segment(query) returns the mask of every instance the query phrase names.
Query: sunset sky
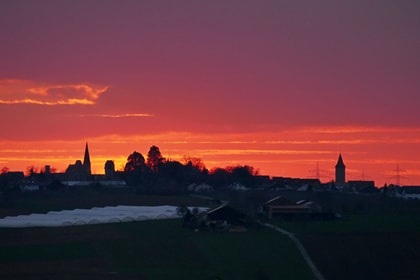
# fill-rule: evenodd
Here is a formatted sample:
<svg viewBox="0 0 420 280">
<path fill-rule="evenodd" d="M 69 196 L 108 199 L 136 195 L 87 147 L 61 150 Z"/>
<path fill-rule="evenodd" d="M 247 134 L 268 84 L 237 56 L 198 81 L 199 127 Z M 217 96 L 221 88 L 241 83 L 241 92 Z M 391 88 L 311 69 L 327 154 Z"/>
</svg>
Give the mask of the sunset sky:
<svg viewBox="0 0 420 280">
<path fill-rule="evenodd" d="M 28 1 L 0 0 L 0 167 L 25 171 L 28 166 L 42 167 L 47 164 L 61 172 L 83 156 L 85 141 L 89 143 L 93 173 L 104 173 L 105 160 L 113 159 L 118 170 L 125 164 L 127 156 L 135 150 L 146 156 L 151 145 L 158 145 L 164 157 L 182 161 L 183 156 L 200 157 L 208 169 L 237 165 L 251 165 L 263 175 L 314 178 L 318 163 L 322 182 L 334 179 L 334 167 L 340 152 L 347 167 L 347 180 L 374 180 L 377 186 L 395 182 L 398 165 L 403 185 L 420 185 L 420 1 L 357 0 L 345 1 L 245 1 L 174 1 L 46 0 Z"/>
</svg>

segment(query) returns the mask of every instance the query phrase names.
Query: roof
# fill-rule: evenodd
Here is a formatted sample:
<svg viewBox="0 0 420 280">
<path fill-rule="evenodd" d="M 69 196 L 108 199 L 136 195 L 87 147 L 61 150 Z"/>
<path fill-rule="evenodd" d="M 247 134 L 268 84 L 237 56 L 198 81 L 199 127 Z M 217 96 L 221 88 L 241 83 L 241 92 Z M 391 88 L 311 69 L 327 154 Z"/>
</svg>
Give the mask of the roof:
<svg viewBox="0 0 420 280">
<path fill-rule="evenodd" d="M 345 167 L 341 154 L 340 152 L 339 156 L 336 166 L 337 167 Z"/>
<path fill-rule="evenodd" d="M 284 213 L 282 214 L 291 213 L 307 213 L 311 211 L 310 207 L 306 205 L 269 205 L 267 206 L 270 212 L 274 214 L 279 214 Z"/>
<path fill-rule="evenodd" d="M 403 192 L 409 194 L 420 194 L 420 186 L 404 186 L 403 188 Z"/>
<path fill-rule="evenodd" d="M 205 215 L 206 215 L 208 220 L 225 220 L 229 223 L 231 224 L 235 224 L 242 223 L 246 216 L 245 214 L 239 211 L 228 205 L 228 203 L 225 203 L 217 207 L 206 212 Z"/>
<path fill-rule="evenodd" d="M 296 205 L 295 203 L 286 198 L 281 196 L 278 196 L 271 199 L 264 203 L 264 205 L 268 206 L 275 205 Z"/>
<path fill-rule="evenodd" d="M 221 209 L 227 206 L 228 204 L 229 203 L 224 203 L 219 206 L 215 208 L 211 209 L 205 213 L 210 214 L 220 210 Z"/>
</svg>

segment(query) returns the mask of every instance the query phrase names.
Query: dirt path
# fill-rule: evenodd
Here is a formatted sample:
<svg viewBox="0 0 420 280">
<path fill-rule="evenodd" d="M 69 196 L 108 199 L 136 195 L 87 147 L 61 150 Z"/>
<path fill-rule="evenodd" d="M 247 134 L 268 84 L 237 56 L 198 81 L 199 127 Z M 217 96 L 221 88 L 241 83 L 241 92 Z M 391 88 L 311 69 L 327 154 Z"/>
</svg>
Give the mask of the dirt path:
<svg viewBox="0 0 420 280">
<path fill-rule="evenodd" d="M 321 273 L 320 273 L 313 262 L 302 244 L 293 233 L 289 232 L 285 230 L 270 224 L 266 223 L 265 222 L 264 226 L 275 230 L 283 234 L 288 236 L 295 244 L 302 255 L 304 259 L 318 280 L 325 280 Z"/>
</svg>

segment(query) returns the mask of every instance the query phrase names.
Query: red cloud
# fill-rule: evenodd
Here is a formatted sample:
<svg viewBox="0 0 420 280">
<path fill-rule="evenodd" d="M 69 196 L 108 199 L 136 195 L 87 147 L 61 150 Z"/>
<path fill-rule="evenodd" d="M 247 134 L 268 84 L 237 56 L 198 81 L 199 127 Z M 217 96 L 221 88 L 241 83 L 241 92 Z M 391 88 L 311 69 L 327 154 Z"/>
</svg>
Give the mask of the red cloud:
<svg viewBox="0 0 420 280">
<path fill-rule="evenodd" d="M 56 84 L 50 85 L 28 80 L 0 80 L 0 104 L 27 104 L 50 105 L 68 105 L 79 104 L 90 105 L 95 104 L 100 95 L 107 91 L 108 87 L 88 84 Z"/>
</svg>

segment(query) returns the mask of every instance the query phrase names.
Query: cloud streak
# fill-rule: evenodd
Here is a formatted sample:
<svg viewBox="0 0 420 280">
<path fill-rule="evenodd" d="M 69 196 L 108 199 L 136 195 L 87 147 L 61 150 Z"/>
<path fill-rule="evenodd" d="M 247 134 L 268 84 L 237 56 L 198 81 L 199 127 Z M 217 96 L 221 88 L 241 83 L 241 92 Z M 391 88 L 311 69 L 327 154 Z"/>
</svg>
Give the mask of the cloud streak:
<svg viewBox="0 0 420 280">
<path fill-rule="evenodd" d="M 17 104 L 29 104 L 53 106 L 54 105 L 94 105 L 100 96 L 102 94 L 108 90 L 108 86 L 101 86 L 83 83 L 77 84 L 44 84 L 39 82 L 28 80 L 17 80 L 10 79 L 6 80 L 0 80 L 0 104 L 6 104 L 10 105 Z"/>
<path fill-rule="evenodd" d="M 78 116 L 83 117 L 94 117 L 111 118 L 120 118 L 139 117 L 152 117 L 155 115 L 144 113 L 126 113 L 124 114 L 82 114 Z"/>
<path fill-rule="evenodd" d="M 298 132 L 308 133 L 327 134 L 336 134 L 338 133 L 343 134 L 366 133 L 393 133 L 416 132 L 420 132 L 420 128 L 416 127 L 406 127 L 384 126 L 328 126 L 323 127 L 321 126 L 316 126 L 312 127 L 307 127 L 295 130 Z"/>
</svg>

